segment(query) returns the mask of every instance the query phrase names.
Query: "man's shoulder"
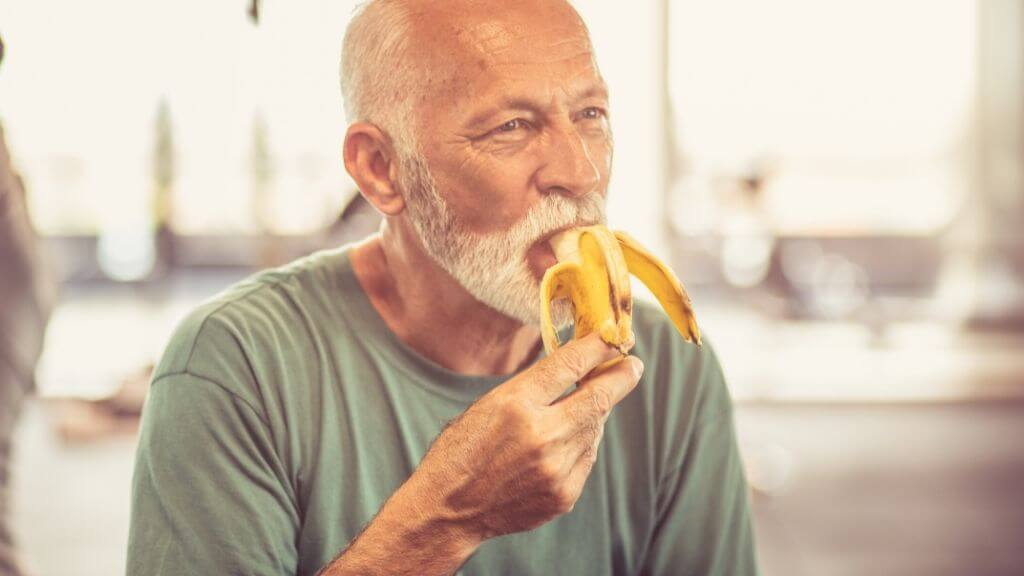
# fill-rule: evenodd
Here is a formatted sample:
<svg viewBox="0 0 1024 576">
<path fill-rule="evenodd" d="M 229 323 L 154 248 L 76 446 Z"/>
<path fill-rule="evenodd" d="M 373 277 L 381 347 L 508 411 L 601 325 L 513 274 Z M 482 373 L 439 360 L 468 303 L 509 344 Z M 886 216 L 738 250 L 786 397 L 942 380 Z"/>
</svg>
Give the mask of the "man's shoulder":
<svg viewBox="0 0 1024 576">
<path fill-rule="evenodd" d="M 637 344 L 653 360 L 669 359 L 677 363 L 694 363 L 717 362 L 717 357 L 702 326 L 702 345 L 686 341 L 663 309 L 656 303 L 635 298 L 632 320 L 633 329 Z"/>
<path fill-rule="evenodd" d="M 654 395 L 653 401 L 658 410 L 669 408 L 686 414 L 679 415 L 696 421 L 712 418 L 731 409 L 731 401 L 721 366 L 710 337 L 704 331 L 701 346 L 685 340 L 662 309 L 657 304 L 637 299 L 634 305 L 633 326 L 636 342 L 634 353 L 645 362 L 645 377 L 649 382 L 650 393 Z"/>
<path fill-rule="evenodd" d="M 317 324 L 323 324 L 327 296 L 330 292 L 330 268 L 338 254 L 332 251 L 314 253 L 281 267 L 262 271 L 233 285 L 196 307 L 180 322 L 168 341 L 154 374 L 154 382 L 164 376 L 185 373 L 229 386 L 228 380 L 245 381 L 257 378 L 264 366 L 284 361 L 286 356 L 306 351 Z M 329 324 L 336 329 L 341 328 L 335 318 Z"/>
</svg>

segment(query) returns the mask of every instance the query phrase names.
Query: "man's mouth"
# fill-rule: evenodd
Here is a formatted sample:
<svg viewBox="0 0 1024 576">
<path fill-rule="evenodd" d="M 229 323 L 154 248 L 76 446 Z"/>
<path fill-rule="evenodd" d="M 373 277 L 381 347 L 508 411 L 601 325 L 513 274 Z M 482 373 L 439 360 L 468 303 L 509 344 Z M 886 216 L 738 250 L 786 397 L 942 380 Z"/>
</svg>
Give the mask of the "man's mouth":
<svg viewBox="0 0 1024 576">
<path fill-rule="evenodd" d="M 557 265 L 557 259 L 549 243 L 550 239 L 555 235 L 570 229 L 592 225 L 595 223 L 589 222 L 581 222 L 568 225 L 557 228 L 541 236 L 531 247 L 527 254 L 528 261 L 535 265 L 542 273 L 552 266 Z"/>
<path fill-rule="evenodd" d="M 550 245 L 546 241 L 545 243 L 540 244 L 539 263 L 544 270 L 546 270 L 557 263 L 557 259 Z"/>
<path fill-rule="evenodd" d="M 597 224 L 596 222 L 583 222 L 571 224 L 554 229 L 540 237 L 537 241 L 537 243 L 542 243 L 547 246 L 552 237 L 560 233 L 570 229 L 591 226 Z"/>
</svg>

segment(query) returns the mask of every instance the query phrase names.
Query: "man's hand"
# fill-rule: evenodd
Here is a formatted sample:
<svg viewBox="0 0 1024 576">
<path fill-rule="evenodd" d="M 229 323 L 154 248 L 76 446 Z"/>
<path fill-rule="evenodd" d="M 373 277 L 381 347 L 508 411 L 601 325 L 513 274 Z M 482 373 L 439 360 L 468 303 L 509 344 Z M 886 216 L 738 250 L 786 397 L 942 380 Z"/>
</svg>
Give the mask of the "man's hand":
<svg viewBox="0 0 1024 576">
<path fill-rule="evenodd" d="M 533 529 L 572 509 L 594 464 L 605 421 L 613 407 L 637 385 L 643 364 L 633 356 L 597 374 L 587 375 L 597 366 L 619 355 L 595 334 L 570 343 L 481 398 L 439 436 L 415 473 L 428 489 L 423 496 L 447 518 L 481 540 L 513 532 Z M 559 400 L 563 393 L 575 382 L 580 382 L 578 389 Z"/>
<path fill-rule="evenodd" d="M 504 534 L 532 529 L 572 510 L 592 469 L 607 418 L 612 408 L 635 387 L 642 372 L 642 363 L 633 356 L 591 375 L 593 368 L 620 355 L 595 334 L 571 342 L 479 399 L 438 437 L 413 475 L 389 500 L 369 527 L 323 574 L 380 573 L 451 574 L 484 540 Z M 566 390 L 578 381 L 578 389 L 563 397 Z M 407 573 L 399 564 L 409 564 Z"/>
</svg>

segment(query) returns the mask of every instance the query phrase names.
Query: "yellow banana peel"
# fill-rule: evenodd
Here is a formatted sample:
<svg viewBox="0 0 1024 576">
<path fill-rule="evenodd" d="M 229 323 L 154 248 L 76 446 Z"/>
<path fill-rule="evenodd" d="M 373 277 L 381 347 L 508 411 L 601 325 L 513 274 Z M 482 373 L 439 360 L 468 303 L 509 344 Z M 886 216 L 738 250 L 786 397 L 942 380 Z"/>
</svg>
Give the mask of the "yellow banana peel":
<svg viewBox="0 0 1024 576">
<path fill-rule="evenodd" d="M 578 339 L 597 331 L 604 341 L 626 355 L 635 342 L 631 326 L 632 302 L 630 287 L 630 274 L 636 276 L 650 289 L 685 340 L 701 346 L 701 336 L 693 313 L 691 301 L 683 285 L 668 267 L 626 233 L 612 231 L 600 225 L 569 229 L 556 235 L 549 241 L 558 262 L 546 271 L 541 284 L 541 325 L 543 342 L 548 355 L 560 346 L 551 315 L 552 300 L 567 298 L 572 302 L 574 310 L 574 338 Z M 621 358 L 602 364 L 601 369 L 618 362 Z"/>
</svg>

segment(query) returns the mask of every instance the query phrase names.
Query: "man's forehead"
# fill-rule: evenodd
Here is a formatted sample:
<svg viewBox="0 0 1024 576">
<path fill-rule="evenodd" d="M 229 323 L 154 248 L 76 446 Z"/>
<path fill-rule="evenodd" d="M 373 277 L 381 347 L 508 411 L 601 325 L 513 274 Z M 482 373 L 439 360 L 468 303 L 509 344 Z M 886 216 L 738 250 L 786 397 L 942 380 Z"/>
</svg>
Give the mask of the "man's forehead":
<svg viewBox="0 0 1024 576">
<path fill-rule="evenodd" d="M 528 19 L 521 19 L 496 15 L 488 19 L 462 28 L 458 33 L 458 39 L 465 49 L 482 56 L 489 57 L 499 61 L 515 57 L 526 48 L 545 50 L 555 50 L 563 57 L 566 51 L 573 52 L 590 51 L 590 43 L 586 30 L 576 20 L 564 18 L 556 20 L 545 19 L 537 14 Z"/>
<path fill-rule="evenodd" d="M 483 0 L 455 0 L 448 2 L 431 2 L 419 10 L 413 32 L 425 55 L 433 56 L 433 65 L 449 64 L 457 67 L 471 61 L 481 67 L 529 58 L 530 54 L 543 54 L 551 59 L 566 58 L 590 53 L 590 42 L 586 29 L 573 9 L 563 0 L 527 0 L 514 2 Z"/>
</svg>

